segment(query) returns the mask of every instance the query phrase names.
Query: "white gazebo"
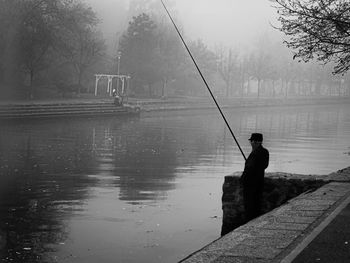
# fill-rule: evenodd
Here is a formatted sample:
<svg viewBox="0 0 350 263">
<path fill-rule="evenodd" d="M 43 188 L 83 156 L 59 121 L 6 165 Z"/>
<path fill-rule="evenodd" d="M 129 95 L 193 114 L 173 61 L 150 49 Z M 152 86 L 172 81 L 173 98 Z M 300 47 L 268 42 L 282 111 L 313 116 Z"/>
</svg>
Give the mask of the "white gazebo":
<svg viewBox="0 0 350 263">
<path fill-rule="evenodd" d="M 99 74 L 95 74 L 95 96 L 97 96 L 98 83 L 100 79 L 105 77 L 108 81 L 107 88 L 107 94 L 108 92 L 110 96 L 112 96 L 113 87 L 112 89 L 113 79 L 116 78 L 121 81 L 122 85 L 121 86 L 121 93 L 118 89 L 119 88 L 117 84 L 117 95 L 118 94 L 124 95 L 125 93 L 126 86 L 128 85 L 128 82 L 130 78 L 130 76 L 126 75 L 117 75 Z"/>
</svg>

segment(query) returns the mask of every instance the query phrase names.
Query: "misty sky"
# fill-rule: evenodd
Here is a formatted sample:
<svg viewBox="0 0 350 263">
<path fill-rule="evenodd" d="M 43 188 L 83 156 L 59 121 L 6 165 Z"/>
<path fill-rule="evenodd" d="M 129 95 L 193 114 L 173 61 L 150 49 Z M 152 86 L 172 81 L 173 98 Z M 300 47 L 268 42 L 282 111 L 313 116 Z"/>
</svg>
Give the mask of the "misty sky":
<svg viewBox="0 0 350 263">
<path fill-rule="evenodd" d="M 177 0 L 178 8 L 182 20 L 185 25 L 185 31 L 203 39 L 209 44 L 217 44 L 222 43 L 226 45 L 245 45 L 254 39 L 258 35 L 268 30 L 271 31 L 271 27 L 269 23 L 275 21 L 274 19 L 276 12 L 271 6 L 271 2 L 267 0 L 183 0 Z"/>
<path fill-rule="evenodd" d="M 275 24 L 276 18 L 276 11 L 271 5 L 273 4 L 268 0 L 175 0 L 176 4 L 176 8 L 181 21 L 185 28 L 186 37 L 193 39 L 202 38 L 210 47 L 221 44 L 228 46 L 240 47 L 249 45 L 252 41 L 265 32 L 276 34 L 278 32 L 270 27 L 270 23 Z M 120 16 L 116 15 L 121 6 L 128 4 L 128 0 L 86 0 L 96 11 L 102 20 L 102 28 L 105 38 L 109 39 L 109 42 L 115 41 L 116 37 L 115 26 L 121 23 Z"/>
</svg>

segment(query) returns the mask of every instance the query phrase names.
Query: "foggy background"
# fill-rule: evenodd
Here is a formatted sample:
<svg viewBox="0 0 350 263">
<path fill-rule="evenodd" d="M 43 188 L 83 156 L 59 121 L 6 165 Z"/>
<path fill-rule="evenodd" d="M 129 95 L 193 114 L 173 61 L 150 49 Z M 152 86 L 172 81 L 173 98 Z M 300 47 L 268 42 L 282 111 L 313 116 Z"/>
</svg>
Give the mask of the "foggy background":
<svg viewBox="0 0 350 263">
<path fill-rule="evenodd" d="M 40 1 L 9 1 L 0 3 L 1 34 L 0 49 L 0 88 L 2 92 L 2 100 L 62 98 L 70 98 L 76 96 L 90 98 L 110 96 L 106 91 L 107 80 L 103 79 L 97 84 L 95 74 L 118 74 L 130 76 L 128 83 L 119 93 L 129 97 L 144 98 L 164 98 L 178 96 L 204 97 L 203 83 L 159 0 L 78 0 L 72 1 L 60 0 Z M 317 96 L 344 96 L 350 93 L 350 75 L 332 75 L 333 64 L 322 65 L 318 62 L 304 63 L 293 59 L 293 51 L 287 48 L 283 42 L 285 35 L 278 31 L 277 12 L 271 0 L 221 0 L 217 1 L 203 0 L 188 1 L 182 0 L 167 0 L 165 2 L 207 81 L 212 88 L 215 95 L 223 98 L 246 97 L 263 98 L 275 98 Z M 119 81 L 115 80 L 113 86 L 119 86 Z"/>
<path fill-rule="evenodd" d="M 276 12 L 272 6 L 272 2 L 268 0 L 220 0 L 216 1 L 208 0 L 176 0 L 174 1 L 164 1 L 165 5 L 172 2 L 171 9 L 172 15 L 176 15 L 183 26 L 187 38 L 192 39 L 201 38 L 210 48 L 219 45 L 232 46 L 242 48 L 252 47 L 252 42 L 256 41 L 257 36 L 265 33 L 270 35 L 282 43 L 282 34 L 272 28 L 270 24 L 277 25 Z M 117 47 L 118 38 L 127 25 L 125 10 L 129 8 L 132 0 L 86 0 L 86 2 L 94 8 L 101 19 L 101 29 L 107 41 L 109 47 L 111 51 Z M 160 9 L 159 15 L 165 15 L 165 10 Z"/>
</svg>

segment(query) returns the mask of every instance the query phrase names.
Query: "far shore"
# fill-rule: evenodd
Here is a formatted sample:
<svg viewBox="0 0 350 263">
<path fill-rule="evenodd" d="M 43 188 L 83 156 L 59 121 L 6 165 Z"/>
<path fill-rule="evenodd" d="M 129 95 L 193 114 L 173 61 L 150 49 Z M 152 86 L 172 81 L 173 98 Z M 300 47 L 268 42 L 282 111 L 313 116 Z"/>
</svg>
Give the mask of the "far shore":
<svg viewBox="0 0 350 263">
<path fill-rule="evenodd" d="M 350 97 L 326 96 L 295 97 L 289 96 L 291 97 L 279 97 L 275 98 L 263 97 L 259 98 L 253 97 L 235 97 L 229 98 L 221 97 L 215 98 L 221 107 L 233 107 L 256 106 L 281 106 L 296 105 L 323 104 L 346 103 L 350 102 Z M 154 98 L 125 98 L 125 104 L 141 106 L 140 108 L 147 111 L 167 109 L 198 108 L 207 108 L 216 107 L 212 99 L 208 96 L 197 97 L 183 96 L 176 96 L 178 97 Z M 73 97 L 65 98 L 24 99 L 4 100 L 0 100 L 0 106 L 5 107 L 15 105 L 54 105 L 94 103 L 113 103 L 113 97 L 95 97 L 88 94 L 81 94 L 83 95 Z"/>
</svg>

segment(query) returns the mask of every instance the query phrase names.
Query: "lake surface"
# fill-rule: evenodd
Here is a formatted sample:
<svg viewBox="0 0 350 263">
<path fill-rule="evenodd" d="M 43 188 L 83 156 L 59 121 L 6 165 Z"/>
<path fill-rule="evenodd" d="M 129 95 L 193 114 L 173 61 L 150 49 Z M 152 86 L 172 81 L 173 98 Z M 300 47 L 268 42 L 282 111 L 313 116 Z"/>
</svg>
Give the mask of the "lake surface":
<svg viewBox="0 0 350 263">
<path fill-rule="evenodd" d="M 127 262 L 176 262 L 220 236 L 222 220 L 221 201 L 221 192 L 224 176 L 243 169 L 244 160 L 230 134 L 216 110 L 163 113 L 151 113 L 134 118 L 67 119 L 20 121 L 0 124 L 0 257 L 5 262 Z M 327 174 L 350 165 L 350 108 L 347 104 L 330 105 L 260 108 L 224 110 L 229 122 L 246 156 L 251 152 L 248 140 L 251 132 L 260 132 L 264 134 L 264 145 L 270 150 L 270 165 L 266 172 L 283 172 L 307 174 Z"/>
</svg>

